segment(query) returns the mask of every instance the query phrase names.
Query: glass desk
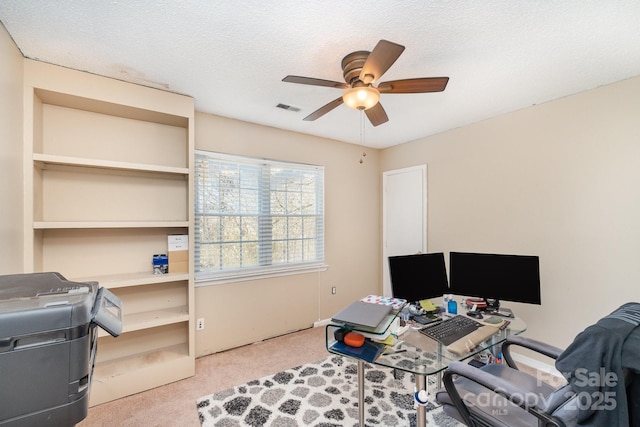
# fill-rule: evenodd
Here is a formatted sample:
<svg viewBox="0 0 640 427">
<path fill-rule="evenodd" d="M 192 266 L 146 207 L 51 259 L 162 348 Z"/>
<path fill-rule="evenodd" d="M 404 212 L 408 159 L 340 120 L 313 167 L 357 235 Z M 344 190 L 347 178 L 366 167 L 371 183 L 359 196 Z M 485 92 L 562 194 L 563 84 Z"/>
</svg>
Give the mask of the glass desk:
<svg viewBox="0 0 640 427">
<path fill-rule="evenodd" d="M 410 328 L 400 335 L 395 337 L 395 344 L 386 348 L 383 353 L 372 362 L 367 362 L 357 357 L 332 348 L 336 341 L 334 337 L 334 331 L 346 326 L 332 323 L 326 326 L 326 348 L 331 353 L 353 358 L 357 360 L 358 366 L 359 414 L 360 426 L 364 426 L 364 364 L 368 363 L 415 374 L 416 391 L 427 390 L 427 376 L 437 375 L 438 388 L 441 388 L 441 374 L 451 362 L 469 359 L 481 352 L 488 350 L 500 344 L 511 334 L 522 334 L 526 329 L 526 323 L 518 317 L 505 319 L 511 322 L 506 329 L 500 330 L 489 339 L 469 352 L 459 355 L 449 352 L 444 345 L 422 334 L 415 328 Z M 383 322 L 383 326 L 374 331 L 368 329 L 353 327 L 347 330 L 363 333 L 370 338 L 380 337 L 381 339 L 392 331 L 397 312 Z M 426 425 L 426 412 L 424 406 L 418 405 L 417 410 L 417 425 L 421 427 Z"/>
</svg>

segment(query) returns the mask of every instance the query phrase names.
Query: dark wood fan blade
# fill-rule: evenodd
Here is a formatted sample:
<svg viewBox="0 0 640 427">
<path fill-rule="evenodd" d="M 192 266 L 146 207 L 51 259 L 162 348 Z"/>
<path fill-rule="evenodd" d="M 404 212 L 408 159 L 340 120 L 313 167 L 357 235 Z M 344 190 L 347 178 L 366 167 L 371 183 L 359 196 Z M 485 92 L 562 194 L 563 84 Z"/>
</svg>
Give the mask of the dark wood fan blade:
<svg viewBox="0 0 640 427">
<path fill-rule="evenodd" d="M 380 40 L 368 57 L 364 64 L 360 74 L 360 80 L 366 84 L 369 84 L 379 79 L 391 66 L 398 58 L 405 48 L 404 46 L 384 40 Z"/>
<path fill-rule="evenodd" d="M 398 94 L 403 93 L 416 93 L 439 92 L 444 90 L 448 82 L 449 78 L 447 77 L 435 77 L 431 78 L 422 78 L 408 79 L 384 82 L 380 83 L 377 89 L 382 93 L 394 93 Z"/>
<path fill-rule="evenodd" d="M 330 87 L 343 89 L 350 88 L 347 84 L 343 82 L 339 82 L 307 77 L 297 76 L 288 75 L 281 81 L 286 82 L 319 86 Z"/>
<path fill-rule="evenodd" d="M 324 115 L 330 111 L 337 107 L 343 103 L 342 97 L 339 97 L 320 108 L 303 119 L 303 120 L 308 121 L 313 121 Z"/>
<path fill-rule="evenodd" d="M 385 111 L 380 102 L 378 102 L 375 106 L 365 111 L 366 114 L 371 123 L 374 127 L 384 123 L 389 120 L 387 115 Z"/>
</svg>

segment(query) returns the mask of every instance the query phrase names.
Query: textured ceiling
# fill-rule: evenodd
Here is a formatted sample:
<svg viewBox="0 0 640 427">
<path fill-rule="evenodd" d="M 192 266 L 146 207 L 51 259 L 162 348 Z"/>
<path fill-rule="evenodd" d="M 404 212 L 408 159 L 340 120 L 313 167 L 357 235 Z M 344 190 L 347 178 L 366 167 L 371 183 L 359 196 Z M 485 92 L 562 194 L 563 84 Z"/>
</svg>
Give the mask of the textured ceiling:
<svg viewBox="0 0 640 427">
<path fill-rule="evenodd" d="M 280 80 L 288 74 L 342 81 L 341 59 L 354 50 L 371 50 L 381 38 L 406 46 L 406 50 L 380 81 L 418 77 L 447 76 L 451 78 L 445 92 L 424 94 L 383 94 L 381 100 L 390 121 L 377 127 L 365 125 L 364 142 L 366 146 L 381 148 L 417 139 L 501 114 L 640 75 L 640 0 L 552 0 L 523 1 L 505 0 L 437 1 L 415 0 L 324 0 L 311 2 L 300 0 L 225 1 L 125 0 L 0 0 L 0 19 L 25 57 L 193 96 L 198 111 L 353 143 L 361 143 L 361 113 L 342 105 L 314 122 L 302 121 L 304 117 L 342 94 L 339 89 L 285 83 Z M 278 102 L 298 107 L 300 112 L 276 108 Z"/>
</svg>

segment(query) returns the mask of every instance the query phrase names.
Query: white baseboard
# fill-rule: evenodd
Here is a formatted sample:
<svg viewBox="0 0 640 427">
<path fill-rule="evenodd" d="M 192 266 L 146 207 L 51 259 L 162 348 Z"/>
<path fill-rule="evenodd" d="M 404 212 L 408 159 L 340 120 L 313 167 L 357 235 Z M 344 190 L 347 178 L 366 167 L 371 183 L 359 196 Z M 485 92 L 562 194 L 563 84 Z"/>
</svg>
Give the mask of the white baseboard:
<svg viewBox="0 0 640 427">
<path fill-rule="evenodd" d="M 331 319 L 327 319 L 329 318 L 320 320 L 314 322 L 313 327 L 323 327 L 330 323 Z"/>
</svg>

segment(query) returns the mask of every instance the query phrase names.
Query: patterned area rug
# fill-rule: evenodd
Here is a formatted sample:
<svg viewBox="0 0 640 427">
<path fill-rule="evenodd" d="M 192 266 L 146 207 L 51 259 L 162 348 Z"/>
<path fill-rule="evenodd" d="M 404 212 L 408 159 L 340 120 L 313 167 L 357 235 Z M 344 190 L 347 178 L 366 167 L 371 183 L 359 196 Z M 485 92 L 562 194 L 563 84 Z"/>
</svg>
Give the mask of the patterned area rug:
<svg viewBox="0 0 640 427">
<path fill-rule="evenodd" d="M 319 427 L 358 426 L 358 406 L 357 365 L 354 360 L 333 355 L 326 359 L 287 370 L 200 398 L 196 401 L 202 427 L 220 427 L 261 426 L 294 427 L 308 426 Z M 416 426 L 416 408 L 413 395 L 415 383 L 413 375 L 398 371 L 365 364 L 365 425 L 370 426 Z M 430 402 L 426 405 L 427 415 L 427 425 L 448 426 L 460 426 L 458 422 L 444 414 L 441 408 Z"/>
</svg>

